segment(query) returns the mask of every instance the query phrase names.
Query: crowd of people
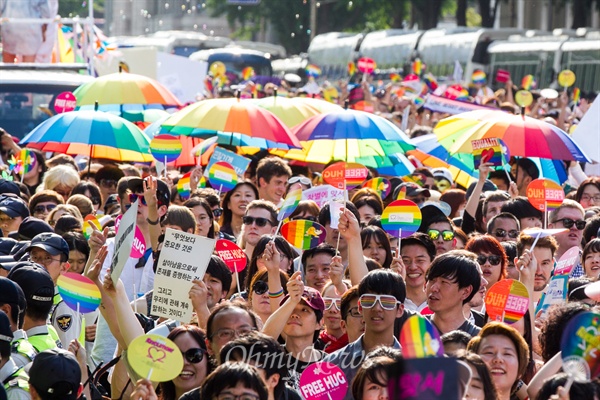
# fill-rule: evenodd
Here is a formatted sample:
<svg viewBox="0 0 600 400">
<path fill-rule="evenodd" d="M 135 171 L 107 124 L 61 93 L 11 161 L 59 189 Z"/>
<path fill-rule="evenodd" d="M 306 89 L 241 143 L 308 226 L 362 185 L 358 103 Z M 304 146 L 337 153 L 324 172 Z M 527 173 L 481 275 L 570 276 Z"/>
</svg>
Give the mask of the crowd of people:
<svg viewBox="0 0 600 400">
<path fill-rule="evenodd" d="M 598 299 L 585 293 L 600 277 L 600 178 L 586 175 L 578 163 L 565 163 L 569 177 L 565 201 L 546 216 L 532 205 L 526 197 L 527 184 L 541 175 L 535 163 L 527 158 L 511 159 L 512 172 L 498 171 L 485 162 L 479 168 L 479 177 L 468 187 L 458 186 L 448 168 L 427 168 L 414 159 L 416 170 L 408 177 L 389 177 L 389 194 L 361 186 L 350 190 L 334 228 L 331 205 L 302 199 L 288 219 L 319 222 L 327 234 L 323 243 L 303 251 L 292 246 L 278 231 L 278 210 L 291 188 L 310 189 L 323 183 L 321 172 L 263 152 L 253 155 L 244 177 L 225 193 L 201 185 L 203 168 L 170 169 L 162 177 L 149 165 L 105 161 L 98 163 L 61 154 L 51 156 L 30 148 L 35 160 L 24 176 L 3 174 L 0 184 L 0 375 L 7 399 L 140 399 L 301 400 L 300 376 L 307 367 L 322 360 L 340 367 L 348 384 L 347 400 L 388 399 L 388 375 L 403 359 L 399 335 L 408 318 L 418 314 L 426 317 L 441 336 L 445 355 L 459 359 L 470 367 L 466 379 L 461 378 L 456 398 L 491 400 L 526 399 L 600 399 L 600 381 L 574 382 L 562 370 L 560 346 L 565 325 L 580 313 L 598 310 Z M 166 320 L 152 315 L 154 280 L 167 227 L 209 238 L 233 240 L 245 252 L 248 267 L 234 275 L 222 259 L 213 253 L 203 279 L 194 281 L 188 296 L 194 311 L 191 321 Z M 137 375 L 126 360 L 131 341 L 146 333 L 160 334 L 173 341 L 182 353 L 185 366 L 175 379 L 158 383 Z M 532 307 L 514 324 L 491 321 L 485 310 L 485 294 L 495 283 L 508 278 L 520 281 L 528 290 Z M 392 94 L 391 86 L 373 94 L 365 85 L 358 85 L 383 115 L 400 124 L 404 107 L 410 107 L 408 132 L 412 138 L 427 133 L 443 115 L 420 108 L 408 98 Z M 140 258 L 129 257 L 117 282 L 110 275 L 115 247 L 115 220 L 137 202 L 136 223 L 148 248 Z M 96 284 L 103 298 L 100 308 L 83 315 L 67 306 L 57 289 L 58 278 L 66 272 L 82 273 Z M 381 216 L 386 206 L 401 195 L 419 205 L 423 219 L 417 232 L 400 240 L 383 230 Z M 572 247 L 580 248 L 580 259 L 569 275 L 567 301 L 535 315 L 533 310 L 548 287 L 556 261 Z M 576 112 L 569 113 L 568 98 L 562 93 L 554 104 L 540 96 L 531 113 L 566 129 L 586 112 L 590 101 L 582 99 Z M 510 90 L 485 96 L 484 103 L 518 113 Z M 7 132 L 1 132 L 2 158 L 5 170 L 20 147 Z M 526 234 L 524 229 L 546 226 L 563 232 L 537 239 Z M 190 172 L 190 197 L 182 197 L 176 185 L 184 172 Z M 85 222 L 92 215 L 101 228 Z M 379 176 L 376 170 L 369 167 L 369 179 Z M 341 102 L 352 93 L 340 93 Z"/>
</svg>

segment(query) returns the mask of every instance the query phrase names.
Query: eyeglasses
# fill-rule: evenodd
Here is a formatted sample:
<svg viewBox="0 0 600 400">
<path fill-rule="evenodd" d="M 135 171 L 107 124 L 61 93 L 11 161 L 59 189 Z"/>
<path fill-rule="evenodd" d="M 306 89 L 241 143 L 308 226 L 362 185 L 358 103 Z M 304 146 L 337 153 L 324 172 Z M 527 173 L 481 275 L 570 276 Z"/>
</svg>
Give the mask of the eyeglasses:
<svg viewBox="0 0 600 400">
<path fill-rule="evenodd" d="M 259 396 L 252 394 L 232 395 L 234 394 L 221 394 L 216 397 L 216 400 L 258 400 Z"/>
<path fill-rule="evenodd" d="M 517 238 L 519 234 L 519 231 L 517 230 L 513 230 L 507 231 L 503 229 L 499 228 L 495 230 L 494 236 L 501 238 L 507 237 L 507 236 L 511 238 Z"/>
<path fill-rule="evenodd" d="M 477 261 L 480 265 L 484 265 L 488 260 L 490 264 L 490 265 L 495 266 L 499 265 L 501 262 L 501 257 L 497 255 L 483 256 L 485 255 L 478 255 L 477 260 Z"/>
<path fill-rule="evenodd" d="M 216 335 L 219 339 L 226 340 L 230 340 L 236 337 L 243 336 L 257 329 L 249 326 L 245 326 L 236 330 L 232 329 L 225 328 L 217 330 L 211 337 L 212 340 Z"/>
<path fill-rule="evenodd" d="M 274 225 L 273 224 L 269 219 L 261 217 L 257 217 L 245 216 L 243 218 L 243 224 L 246 225 L 251 225 L 255 222 L 258 227 L 264 227 L 268 222 L 270 225 Z"/>
<path fill-rule="evenodd" d="M 116 180 L 102 179 L 100 181 L 100 185 L 105 188 L 116 188 L 118 182 Z"/>
<path fill-rule="evenodd" d="M 341 309 L 341 299 L 337 298 L 323 297 L 323 299 L 325 306 L 325 310 L 329 310 L 333 305 L 339 312 Z"/>
<path fill-rule="evenodd" d="M 146 199 L 145 201 L 144 195 L 143 195 L 131 193 L 128 196 L 129 202 L 133 204 L 135 201 L 139 199 L 141 204 L 145 206 L 147 206 Z"/>
<path fill-rule="evenodd" d="M 453 240 L 455 235 L 453 231 L 449 230 L 445 230 L 441 231 L 433 229 L 429 229 L 427 233 L 431 239 L 435 241 L 436 240 L 440 237 L 440 233 L 441 235 L 443 240 L 445 241 L 449 241 Z"/>
<path fill-rule="evenodd" d="M 58 206 L 55 204 L 50 204 L 48 205 L 37 205 L 33 210 L 34 214 L 39 214 L 47 212 L 49 213 L 50 212 Z"/>
<path fill-rule="evenodd" d="M 214 217 L 217 218 L 221 217 L 222 213 L 223 213 L 223 209 L 221 208 L 215 208 L 217 209 L 213 209 L 212 212 Z"/>
<path fill-rule="evenodd" d="M 252 287 L 253 294 L 254 293 L 260 295 L 266 294 L 268 290 L 268 286 L 267 282 L 263 281 L 256 281 Z"/>
<path fill-rule="evenodd" d="M 313 216 L 302 216 L 298 215 L 293 217 L 292 216 L 291 220 L 306 220 L 316 222 L 317 220 L 317 218 Z"/>
<path fill-rule="evenodd" d="M 596 195 L 592 196 L 587 194 L 583 194 L 580 200 L 583 201 L 588 201 L 592 200 L 595 202 L 600 202 L 600 195 Z"/>
<path fill-rule="evenodd" d="M 375 306 L 376 302 L 379 302 L 380 306 L 385 310 L 394 310 L 400 302 L 393 296 L 387 295 L 363 294 L 359 300 L 359 304 L 364 308 L 370 309 Z"/>
<path fill-rule="evenodd" d="M 195 364 L 199 363 L 203 360 L 204 356 L 204 349 L 200 348 L 191 348 L 183 352 L 182 353 L 182 354 L 187 361 L 193 364 Z"/>
<path fill-rule="evenodd" d="M 306 177 L 297 176 L 290 178 L 288 181 L 288 185 L 291 185 L 299 182 L 300 183 L 303 185 L 310 186 L 312 185 L 312 183 L 310 179 Z"/>
<path fill-rule="evenodd" d="M 565 218 L 557 220 L 553 223 L 562 222 L 564 228 L 569 229 L 575 225 L 578 230 L 582 230 L 584 229 L 586 225 L 586 221 L 584 220 L 578 220 L 576 221 L 572 219 L 568 218 Z"/>
<path fill-rule="evenodd" d="M 45 256 L 41 257 L 35 256 L 31 256 L 30 259 L 32 261 L 43 266 L 47 266 L 53 263 L 54 262 L 59 262 L 61 261 L 60 257 L 57 259 L 53 258 L 50 256 Z"/>
<path fill-rule="evenodd" d="M 349 315 L 356 318 L 361 317 L 362 317 L 362 315 L 358 309 L 358 307 L 353 307 L 348 310 L 348 315 Z"/>
</svg>

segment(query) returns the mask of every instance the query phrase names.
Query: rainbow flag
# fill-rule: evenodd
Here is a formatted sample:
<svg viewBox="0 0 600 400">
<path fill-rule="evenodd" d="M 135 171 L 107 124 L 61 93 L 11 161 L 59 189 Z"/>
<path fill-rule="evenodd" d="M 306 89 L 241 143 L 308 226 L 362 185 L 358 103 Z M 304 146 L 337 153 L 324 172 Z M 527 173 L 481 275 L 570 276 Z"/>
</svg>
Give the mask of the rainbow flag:
<svg viewBox="0 0 600 400">
<path fill-rule="evenodd" d="M 241 75 L 242 73 L 242 80 L 246 81 L 251 79 L 251 78 L 255 76 L 255 72 L 253 68 L 249 66 L 243 69 Z"/>
<path fill-rule="evenodd" d="M 402 78 L 400 74 L 396 73 L 391 73 L 390 76 L 390 80 L 393 82 L 401 82 Z"/>
<path fill-rule="evenodd" d="M 403 356 L 407 358 L 419 358 L 443 356 L 443 346 L 440 339 L 440 335 L 430 322 L 424 317 L 418 314 L 410 317 L 403 326 L 400 333 L 400 340 Z"/>
<path fill-rule="evenodd" d="M 385 199 L 388 195 L 391 189 L 390 181 L 381 177 L 377 177 L 369 180 L 365 182 L 362 186 L 364 188 L 369 188 L 377 192 L 381 199 Z"/>
<path fill-rule="evenodd" d="M 522 79 L 521 83 L 521 87 L 525 90 L 529 91 L 536 88 L 537 84 L 534 76 L 532 75 L 525 75 Z"/>
<path fill-rule="evenodd" d="M 180 178 L 177 184 L 177 190 L 179 194 L 182 199 L 187 200 L 190 196 L 191 192 L 190 181 L 191 172 L 188 172 Z"/>
<path fill-rule="evenodd" d="M 281 236 L 293 246 L 303 250 L 307 250 L 316 247 L 325 240 L 326 234 L 325 228 L 316 222 L 307 220 L 296 220 L 285 223 L 281 228 Z"/>
<path fill-rule="evenodd" d="M 101 295 L 99 290 L 95 284 L 88 278 L 80 274 L 66 272 L 60 276 L 57 282 L 58 291 L 66 304 L 72 309 L 77 311 L 79 303 L 79 312 L 83 314 L 95 311 L 101 302 Z"/>
<path fill-rule="evenodd" d="M 477 70 L 473 72 L 472 77 L 472 82 L 475 84 L 484 84 L 486 81 L 487 78 L 486 73 L 480 70 Z"/>
<path fill-rule="evenodd" d="M 320 68 L 317 66 L 313 64 L 309 64 L 305 69 L 307 75 L 312 77 L 316 78 L 320 76 L 322 72 Z"/>
<path fill-rule="evenodd" d="M 424 81 L 428 88 L 433 92 L 438 88 L 438 83 L 434 75 L 430 73 L 427 73 L 423 78 Z"/>
<path fill-rule="evenodd" d="M 212 165 L 209 171 L 208 179 L 212 186 L 220 192 L 226 192 L 233 189 L 237 183 L 238 179 L 237 174 L 234 168 L 228 163 L 224 161 L 220 161 Z"/>
<path fill-rule="evenodd" d="M 411 69 L 414 74 L 418 76 L 420 76 L 422 72 L 422 65 L 423 67 L 421 60 L 418 58 L 412 62 L 412 64 Z"/>
<path fill-rule="evenodd" d="M 407 199 L 403 199 L 401 200 L 396 200 L 389 204 L 384 210 L 381 216 L 381 224 L 383 229 L 389 234 L 395 237 L 405 237 L 409 236 L 418 230 L 421 224 L 422 216 L 419 207 L 413 202 Z"/>
<path fill-rule="evenodd" d="M 37 164 L 37 160 L 34 153 L 28 149 L 22 149 L 18 156 L 17 160 L 21 162 L 21 174 L 25 174 L 34 169 Z"/>
<path fill-rule="evenodd" d="M 289 192 L 286 197 L 280 209 L 277 217 L 278 221 L 282 221 L 290 216 L 296 208 L 302 199 L 302 190 L 301 185 L 295 189 Z"/>
<path fill-rule="evenodd" d="M 350 61 L 352 62 L 348 62 L 347 68 L 348 74 L 349 76 L 353 76 L 357 71 L 357 68 L 354 62 Z"/>
<path fill-rule="evenodd" d="M 580 101 L 581 92 L 579 88 L 574 88 L 573 90 L 572 97 L 573 103 L 576 105 L 578 105 Z"/>
</svg>

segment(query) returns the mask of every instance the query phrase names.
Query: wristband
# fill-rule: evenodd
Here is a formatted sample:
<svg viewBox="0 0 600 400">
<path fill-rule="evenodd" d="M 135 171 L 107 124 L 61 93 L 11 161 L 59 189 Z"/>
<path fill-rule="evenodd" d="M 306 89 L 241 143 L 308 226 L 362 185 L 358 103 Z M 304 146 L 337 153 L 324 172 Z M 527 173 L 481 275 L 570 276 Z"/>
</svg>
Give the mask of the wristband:
<svg viewBox="0 0 600 400">
<path fill-rule="evenodd" d="M 283 296 L 284 290 L 283 292 L 283 288 L 278 291 L 278 292 L 273 293 L 269 292 L 268 294 L 270 299 L 271 298 L 277 298 Z"/>
<path fill-rule="evenodd" d="M 151 225 L 158 225 L 159 221 L 159 218 L 157 218 L 157 219 L 153 221 L 148 218 L 146 218 L 147 223 Z"/>
</svg>

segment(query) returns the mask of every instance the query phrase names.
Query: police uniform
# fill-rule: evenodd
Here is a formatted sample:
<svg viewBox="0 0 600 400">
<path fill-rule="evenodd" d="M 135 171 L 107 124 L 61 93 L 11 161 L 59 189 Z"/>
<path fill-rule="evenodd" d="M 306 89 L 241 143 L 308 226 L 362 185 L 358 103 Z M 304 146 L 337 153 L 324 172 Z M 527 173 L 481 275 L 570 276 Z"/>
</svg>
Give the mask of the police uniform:
<svg viewBox="0 0 600 400">
<path fill-rule="evenodd" d="M 62 348 L 62 344 L 56 331 L 51 325 L 42 325 L 40 326 L 34 327 L 26 331 L 26 333 L 28 340 L 37 352 L 39 353 L 43 351 L 51 349 Z"/>
<path fill-rule="evenodd" d="M 54 328 L 58 335 L 62 344 L 62 348 L 68 348 L 72 339 L 80 339 L 82 328 L 82 319 L 81 314 L 79 314 L 68 306 L 62 299 L 56 286 L 53 300 L 54 306 L 52 311 L 50 314 L 50 323 Z"/>
<path fill-rule="evenodd" d="M 7 395 L 8 400 L 31 400 L 31 396 L 29 392 L 29 378 L 22 367 L 17 367 L 11 357 L 4 366 L 0 370 L 0 378 Z"/>
<path fill-rule="evenodd" d="M 18 330 L 13 333 L 13 340 L 11 343 L 11 357 L 17 366 L 20 367 L 24 366 L 30 363 L 33 359 L 37 353 L 31 343 L 27 340 L 27 336 L 23 330 Z"/>
</svg>

